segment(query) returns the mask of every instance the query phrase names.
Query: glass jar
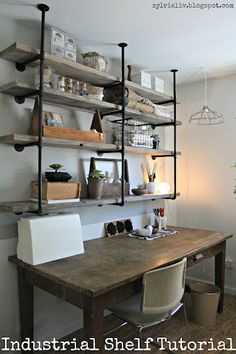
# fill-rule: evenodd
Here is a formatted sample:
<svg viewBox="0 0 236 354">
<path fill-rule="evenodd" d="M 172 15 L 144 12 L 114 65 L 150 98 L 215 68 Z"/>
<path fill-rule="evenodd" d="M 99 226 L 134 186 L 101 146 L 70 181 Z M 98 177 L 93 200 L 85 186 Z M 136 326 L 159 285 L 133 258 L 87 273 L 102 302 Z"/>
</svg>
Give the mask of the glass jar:
<svg viewBox="0 0 236 354">
<path fill-rule="evenodd" d="M 81 96 L 85 96 L 88 95 L 87 88 L 87 84 L 82 82 L 80 82 L 79 86 L 80 88 L 79 93 Z"/>
<path fill-rule="evenodd" d="M 59 76 L 58 79 L 58 84 L 57 86 L 58 90 L 62 91 L 63 92 L 67 91 L 66 90 L 66 86 L 65 77 L 63 76 Z"/>
<path fill-rule="evenodd" d="M 66 92 L 71 93 L 72 95 L 73 91 L 73 79 L 69 78 L 66 78 L 65 82 L 66 84 Z"/>
<path fill-rule="evenodd" d="M 43 87 L 48 88 L 52 88 L 52 80 L 53 70 L 52 68 L 48 66 L 44 66 L 43 73 Z M 35 77 L 35 84 L 36 88 L 39 88 L 40 82 L 40 70 L 39 66 L 36 70 Z"/>
<path fill-rule="evenodd" d="M 73 94 L 78 95 L 80 95 L 80 81 L 76 80 L 74 80 L 73 83 Z"/>
</svg>

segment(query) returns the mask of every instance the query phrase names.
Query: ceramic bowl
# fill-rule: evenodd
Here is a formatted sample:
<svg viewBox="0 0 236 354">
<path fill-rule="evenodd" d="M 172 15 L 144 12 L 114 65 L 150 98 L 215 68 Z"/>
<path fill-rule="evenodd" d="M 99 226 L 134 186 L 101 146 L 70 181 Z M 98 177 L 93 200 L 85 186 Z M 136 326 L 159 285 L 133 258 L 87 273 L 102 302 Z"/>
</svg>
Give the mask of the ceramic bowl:
<svg viewBox="0 0 236 354">
<path fill-rule="evenodd" d="M 142 195 L 147 194 L 147 190 L 146 189 L 134 188 L 131 190 L 134 195 L 140 195 L 138 196 Z"/>
</svg>

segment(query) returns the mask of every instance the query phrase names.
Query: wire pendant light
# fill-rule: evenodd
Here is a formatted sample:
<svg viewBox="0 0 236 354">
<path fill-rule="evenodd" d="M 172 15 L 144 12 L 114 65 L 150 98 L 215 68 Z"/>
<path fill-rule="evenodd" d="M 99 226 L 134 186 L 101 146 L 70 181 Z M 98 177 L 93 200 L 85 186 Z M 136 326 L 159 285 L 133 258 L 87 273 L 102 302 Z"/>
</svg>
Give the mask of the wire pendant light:
<svg viewBox="0 0 236 354">
<path fill-rule="evenodd" d="M 195 123 L 199 125 L 215 125 L 223 123 L 224 121 L 223 115 L 212 110 L 208 107 L 206 102 L 207 94 L 207 87 L 206 70 L 205 72 L 205 101 L 204 105 L 202 109 L 196 113 L 195 113 L 190 116 L 189 123 Z"/>
</svg>

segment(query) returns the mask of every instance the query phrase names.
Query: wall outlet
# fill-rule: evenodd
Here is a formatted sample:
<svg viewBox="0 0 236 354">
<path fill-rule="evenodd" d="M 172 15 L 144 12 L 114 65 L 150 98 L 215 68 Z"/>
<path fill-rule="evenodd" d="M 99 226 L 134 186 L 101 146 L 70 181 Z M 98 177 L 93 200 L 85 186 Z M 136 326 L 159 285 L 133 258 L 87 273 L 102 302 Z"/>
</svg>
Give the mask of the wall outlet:
<svg viewBox="0 0 236 354">
<path fill-rule="evenodd" d="M 233 268 L 233 262 L 232 258 L 228 257 L 227 256 L 225 263 L 226 267 L 229 268 Z"/>
</svg>

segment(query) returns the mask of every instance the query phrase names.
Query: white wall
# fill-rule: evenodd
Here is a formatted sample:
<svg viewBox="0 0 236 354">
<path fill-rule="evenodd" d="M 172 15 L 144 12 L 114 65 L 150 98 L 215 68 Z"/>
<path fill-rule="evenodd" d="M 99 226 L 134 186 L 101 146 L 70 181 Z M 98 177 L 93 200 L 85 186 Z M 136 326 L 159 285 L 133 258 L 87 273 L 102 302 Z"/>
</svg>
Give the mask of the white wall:
<svg viewBox="0 0 236 354">
<path fill-rule="evenodd" d="M 204 82 L 200 81 L 190 84 L 188 83 L 178 89 L 178 95 L 182 103 L 178 108 L 178 117 L 184 124 L 178 128 L 178 149 L 183 153 L 178 159 L 178 189 L 182 195 L 177 200 L 177 225 L 186 226 L 228 232 L 235 234 L 236 226 L 235 212 L 236 208 L 236 201 L 233 192 L 235 183 L 236 171 L 230 167 L 236 160 L 236 118 L 235 97 L 236 75 L 208 80 L 208 104 L 210 108 L 223 114 L 225 120 L 224 124 L 213 126 L 196 126 L 188 123 L 189 116 L 202 108 L 204 96 Z M 227 290 L 235 293 L 236 289 L 236 240 L 232 239 L 227 242 L 227 256 L 233 259 L 233 269 L 226 269 L 226 284 Z M 191 272 L 191 276 L 211 281 L 213 270 L 213 261 L 197 266 Z"/>
<path fill-rule="evenodd" d="M 17 279 L 15 266 L 8 261 L 8 256 L 16 253 L 17 235 L 16 223 L 19 217 L 9 214 L 2 214 L 0 216 L 0 336 L 10 336 L 12 340 L 17 340 L 19 336 L 18 302 L 17 291 Z M 0 178 L 0 202 L 30 199 L 30 182 L 37 177 L 37 151 L 36 147 L 25 149 L 24 153 L 17 153 L 12 146 L 0 145 L 0 159 L 1 163 Z M 82 325 L 82 319 L 80 310 L 53 297 L 36 288 L 35 295 L 35 339 L 45 338 L 60 337 Z M 147 202 L 145 203 L 133 203 L 123 207 L 109 206 L 89 208 L 79 208 L 78 213 L 80 214 L 84 235 L 84 239 L 88 239 L 102 236 L 104 232 L 104 222 L 131 217 L 136 228 L 150 221 L 148 217 L 154 206 L 163 205 L 163 202 Z M 95 155 L 88 152 L 80 152 L 76 150 L 57 148 L 43 148 L 43 170 L 52 162 L 59 162 L 63 164 L 68 172 L 73 176 L 73 180 L 80 180 L 82 184 L 82 196 L 86 190 L 85 184 L 89 166 L 90 157 Z M 30 124 L 30 117 L 33 101 L 27 99 L 24 105 L 17 105 L 12 96 L 0 94 L 0 135 L 15 133 L 27 134 Z M 0 49 L 3 49 L 17 40 L 33 46 L 39 46 L 38 35 L 33 29 L 0 17 Z M 92 115 L 84 112 L 74 112 L 54 107 L 45 106 L 45 110 L 61 112 L 66 126 L 88 129 L 91 123 Z M 28 69 L 27 73 L 18 73 L 13 64 L 0 60 L 0 85 L 15 79 L 27 76 L 33 78 L 32 70 Z M 144 156 L 128 156 L 129 170 L 131 185 L 133 187 L 142 182 L 144 178 L 142 174 L 141 165 L 144 161 Z M 164 143 L 164 137 L 161 142 Z"/>
</svg>

